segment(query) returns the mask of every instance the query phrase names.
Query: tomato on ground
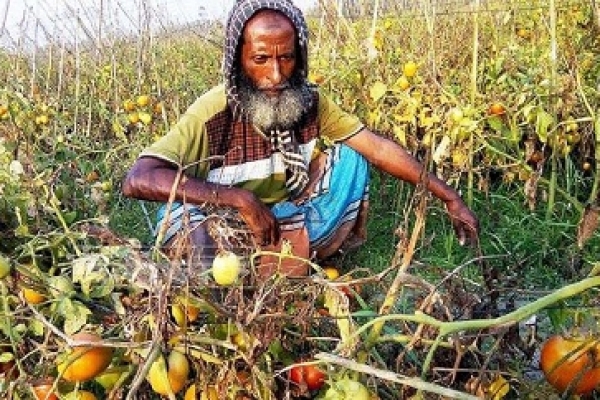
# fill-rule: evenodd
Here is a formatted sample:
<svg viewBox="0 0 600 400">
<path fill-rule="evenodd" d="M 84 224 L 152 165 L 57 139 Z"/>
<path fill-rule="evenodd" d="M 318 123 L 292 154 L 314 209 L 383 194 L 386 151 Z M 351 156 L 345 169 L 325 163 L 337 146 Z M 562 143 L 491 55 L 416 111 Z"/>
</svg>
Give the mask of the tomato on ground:
<svg viewBox="0 0 600 400">
<path fill-rule="evenodd" d="M 320 369 L 314 365 L 303 365 L 299 364 L 292 367 L 289 372 L 289 379 L 297 385 L 301 385 L 305 384 L 308 389 L 312 390 L 316 390 L 320 389 L 323 385 L 326 378 L 326 374 Z"/>
<path fill-rule="evenodd" d="M 548 382 L 558 391 L 562 393 L 568 390 L 573 394 L 587 394 L 594 390 L 600 383 L 600 345 L 597 340 L 586 338 L 570 338 L 559 335 L 555 335 L 547 339 L 542 345 L 540 365 Z"/>
</svg>

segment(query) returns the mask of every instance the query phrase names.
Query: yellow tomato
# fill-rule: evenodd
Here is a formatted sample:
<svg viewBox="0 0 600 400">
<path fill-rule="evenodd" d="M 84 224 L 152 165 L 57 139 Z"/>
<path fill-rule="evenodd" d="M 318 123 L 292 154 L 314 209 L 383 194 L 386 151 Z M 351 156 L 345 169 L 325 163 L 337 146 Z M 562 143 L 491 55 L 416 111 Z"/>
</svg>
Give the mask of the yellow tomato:
<svg viewBox="0 0 600 400">
<path fill-rule="evenodd" d="M 218 393 L 215 387 L 209 384 L 202 392 L 200 396 L 200 400 L 219 400 Z M 197 394 L 198 391 L 195 384 L 192 384 L 186 391 L 184 396 L 184 400 L 194 400 L 198 399 Z"/>
<path fill-rule="evenodd" d="M 223 286 L 227 286 L 236 282 L 241 270 L 240 260 L 233 252 L 225 251 L 217 254 L 213 261 L 212 268 L 212 274 L 216 283 Z"/>
<path fill-rule="evenodd" d="M 113 349 L 109 347 L 91 346 L 77 346 L 67 355 L 66 359 L 62 359 L 58 366 L 58 370 L 64 380 L 71 382 L 84 382 L 94 378 L 104 371 L 109 365 L 112 359 L 113 353 Z M 101 337 L 92 333 L 81 332 L 72 336 L 72 339 L 79 341 L 93 342 L 102 341 Z"/>
<path fill-rule="evenodd" d="M 187 380 L 190 369 L 189 362 L 184 354 L 177 350 L 173 350 L 169 355 L 167 360 L 161 355 L 153 362 L 148 373 L 147 378 L 154 392 L 163 395 L 168 395 L 170 391 L 175 394 L 182 390 Z"/>
<path fill-rule="evenodd" d="M 405 63 L 403 68 L 403 72 L 406 77 L 413 77 L 416 75 L 418 67 L 416 63 L 412 61 L 408 61 L 410 62 Z"/>
<path fill-rule="evenodd" d="M 139 120 L 145 125 L 149 125 L 152 121 L 152 115 L 146 112 L 141 112 L 137 115 L 139 116 Z"/>
<path fill-rule="evenodd" d="M 25 287 L 21 287 L 21 291 L 26 302 L 33 305 L 36 305 L 46 301 L 46 296 L 43 294 L 31 288 Z"/>
<path fill-rule="evenodd" d="M 40 115 L 36 116 L 35 121 L 36 124 L 39 125 L 46 125 L 49 121 L 49 117 L 45 114 Z"/>
<path fill-rule="evenodd" d="M 67 394 L 64 398 L 66 400 L 97 400 L 97 398 L 92 392 L 84 390 L 77 390 L 79 391 L 74 391 Z"/>
<path fill-rule="evenodd" d="M 148 105 L 150 101 L 150 97 L 146 95 L 141 95 L 137 98 L 136 102 L 138 106 L 143 107 L 147 106 Z"/>
<path fill-rule="evenodd" d="M 327 278 L 327 279 L 332 280 L 339 278 L 340 274 L 337 268 L 333 267 L 324 267 L 323 270 Z"/>
<path fill-rule="evenodd" d="M 405 90 L 409 88 L 410 87 L 410 83 L 407 78 L 407 77 L 403 75 L 396 81 L 396 86 L 400 88 L 401 90 Z"/>
<path fill-rule="evenodd" d="M 136 108 L 136 103 L 129 99 L 123 102 L 123 107 L 125 111 L 130 112 L 134 111 Z"/>
</svg>

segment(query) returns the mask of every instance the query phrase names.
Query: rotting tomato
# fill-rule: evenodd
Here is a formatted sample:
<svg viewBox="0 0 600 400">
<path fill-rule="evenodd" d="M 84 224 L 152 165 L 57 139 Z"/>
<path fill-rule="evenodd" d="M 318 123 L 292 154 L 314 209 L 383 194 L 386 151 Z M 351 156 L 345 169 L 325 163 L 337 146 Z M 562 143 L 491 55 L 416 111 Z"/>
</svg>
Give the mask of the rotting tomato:
<svg viewBox="0 0 600 400">
<path fill-rule="evenodd" d="M 292 367 L 289 372 L 289 379 L 296 384 L 300 386 L 305 385 L 310 390 L 316 390 L 320 389 L 323 385 L 326 378 L 326 374 L 320 369 L 315 365 L 311 365 L 297 364 Z"/>
<path fill-rule="evenodd" d="M 542 344 L 540 365 L 548 382 L 558 391 L 562 393 L 569 390 L 571 394 L 588 394 L 600 384 L 600 345 L 598 340 L 587 338 L 571 338 L 560 335 L 553 335 Z"/>
</svg>

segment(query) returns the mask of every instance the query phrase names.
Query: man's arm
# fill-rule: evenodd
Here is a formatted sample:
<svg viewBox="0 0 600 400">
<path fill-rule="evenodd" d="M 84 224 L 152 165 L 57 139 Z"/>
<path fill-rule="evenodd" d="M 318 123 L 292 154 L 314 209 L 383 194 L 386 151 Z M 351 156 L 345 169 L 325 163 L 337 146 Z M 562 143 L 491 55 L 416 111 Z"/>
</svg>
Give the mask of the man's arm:
<svg viewBox="0 0 600 400">
<path fill-rule="evenodd" d="M 386 172 L 395 177 L 413 184 L 418 184 L 424 166 L 401 146 L 395 142 L 374 133 L 365 128 L 358 133 L 347 139 L 345 143 L 361 154 L 375 167 Z M 466 205 L 456 191 L 442 180 L 430 173 L 428 177 L 427 189 L 437 198 L 445 203 L 457 236 L 461 244 L 468 242 L 476 245 L 479 231 L 479 224 L 475 215 Z"/>
<path fill-rule="evenodd" d="M 175 192 L 175 200 L 198 205 L 211 204 L 221 207 L 230 207 L 236 209 L 247 224 L 258 241 L 262 241 L 264 245 L 278 242 L 280 235 L 278 223 L 269 208 L 251 192 L 244 189 L 216 184 L 183 175 L 180 180 Z M 165 202 L 169 200 L 169 196 L 178 177 L 178 170 L 177 166 L 169 162 L 153 157 L 141 157 L 134 164 L 125 178 L 122 190 L 125 196 L 144 200 Z"/>
</svg>

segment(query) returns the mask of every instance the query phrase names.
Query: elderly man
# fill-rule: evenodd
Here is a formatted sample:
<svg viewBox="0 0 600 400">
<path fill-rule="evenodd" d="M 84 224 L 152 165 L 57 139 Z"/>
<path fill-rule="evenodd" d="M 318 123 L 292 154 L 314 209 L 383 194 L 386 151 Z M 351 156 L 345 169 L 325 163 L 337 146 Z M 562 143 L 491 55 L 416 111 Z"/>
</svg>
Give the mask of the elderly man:
<svg viewBox="0 0 600 400">
<path fill-rule="evenodd" d="M 284 237 L 288 239 L 294 254 L 318 260 L 326 258 L 342 248 L 355 246 L 365 241 L 365 219 L 368 202 L 369 164 L 399 179 L 415 184 L 421 179 L 423 166 L 397 143 L 371 132 L 354 116 L 344 112 L 318 88 L 308 82 L 307 27 L 302 13 L 288 0 L 240 0 L 235 3 L 227 21 L 223 71 L 224 82 L 197 99 L 168 134 L 142 152 L 125 179 L 123 189 L 126 196 L 153 201 L 167 202 L 173 192 L 176 202 L 159 213 L 159 225 L 167 227 L 163 244 L 172 250 L 176 242 L 184 248 L 188 262 L 209 266 L 217 248 L 222 246 L 211 227 L 211 216 L 227 210 L 227 219 L 240 221 L 250 233 L 255 246 L 265 249 L 278 249 Z M 427 174 L 426 187 L 435 197 L 444 202 L 460 243 L 477 241 L 478 220 L 454 189 L 432 174 Z M 306 267 L 296 265 L 283 272 L 305 275 Z"/>
</svg>

